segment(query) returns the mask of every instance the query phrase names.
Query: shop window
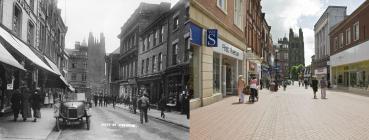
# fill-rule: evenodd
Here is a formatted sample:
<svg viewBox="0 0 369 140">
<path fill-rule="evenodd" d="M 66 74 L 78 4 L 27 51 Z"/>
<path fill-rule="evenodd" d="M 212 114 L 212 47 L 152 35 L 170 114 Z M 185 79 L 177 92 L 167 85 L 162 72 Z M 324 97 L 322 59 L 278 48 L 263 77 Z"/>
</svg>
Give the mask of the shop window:
<svg viewBox="0 0 369 140">
<path fill-rule="evenodd" d="M 35 33 L 34 24 L 30 21 L 28 22 L 27 35 L 27 43 L 32 46 L 34 46 L 34 31 Z"/>
<path fill-rule="evenodd" d="M 19 7 L 15 4 L 14 8 L 13 17 L 13 30 L 18 37 L 22 36 L 21 35 L 21 28 L 22 12 L 20 7 Z"/>
<path fill-rule="evenodd" d="M 221 77 L 220 71 L 221 67 L 220 60 L 220 55 L 216 53 L 213 53 L 213 82 L 214 80 L 213 87 L 213 91 L 214 93 L 218 93 L 222 92 L 220 91 L 221 81 L 220 77 Z"/>
</svg>

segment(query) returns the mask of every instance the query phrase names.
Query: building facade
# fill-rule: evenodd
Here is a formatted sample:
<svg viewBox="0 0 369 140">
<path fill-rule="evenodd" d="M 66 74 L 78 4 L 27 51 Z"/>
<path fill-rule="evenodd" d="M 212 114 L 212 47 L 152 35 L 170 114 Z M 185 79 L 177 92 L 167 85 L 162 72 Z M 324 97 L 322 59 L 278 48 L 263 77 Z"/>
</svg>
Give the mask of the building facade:
<svg viewBox="0 0 369 140">
<path fill-rule="evenodd" d="M 339 6 L 328 6 L 328 7 L 322 15 L 314 26 L 315 38 L 315 52 L 316 56 L 314 61 L 312 62 L 314 67 L 314 72 L 318 78 L 324 77 L 328 80 L 330 80 L 330 68 L 329 64 L 330 60 L 330 42 L 329 33 L 331 30 L 336 24 L 341 22 L 346 16 L 346 11 L 347 7 Z"/>
<path fill-rule="evenodd" d="M 367 18 L 369 15 L 369 1 L 365 1 L 362 5 L 357 8 L 352 14 L 345 18 L 342 22 L 338 24 L 331 30 L 330 34 L 330 49 L 331 75 L 331 79 L 333 87 L 343 88 L 352 91 L 364 93 L 368 93 L 369 77 L 369 58 L 367 52 L 369 51 L 367 46 L 369 45 L 369 19 Z"/>
<path fill-rule="evenodd" d="M 127 21 L 121 28 L 121 33 L 117 36 L 120 40 L 120 54 L 118 62 L 119 64 L 119 79 L 114 82 L 119 84 L 119 95 L 121 95 L 125 98 L 130 98 L 130 97 L 149 92 L 144 86 L 138 86 L 138 75 L 143 66 L 147 66 L 144 71 L 148 73 L 148 69 L 150 65 L 150 58 L 152 64 L 152 57 L 154 56 L 147 55 L 143 65 L 141 65 L 142 61 L 140 62 L 138 61 L 139 49 L 142 49 L 143 41 L 139 39 L 146 39 L 148 44 L 144 44 L 153 48 L 153 38 L 156 37 L 156 34 L 150 34 L 144 38 L 140 38 L 140 36 L 144 30 L 150 23 L 170 9 L 170 3 L 165 3 L 155 4 L 141 3 L 136 10 Z M 142 56 L 141 59 L 145 59 Z"/>
<path fill-rule="evenodd" d="M 115 65 L 118 64 L 118 60 L 120 52 L 120 48 L 119 47 L 111 53 L 107 55 L 105 61 L 106 59 L 106 78 L 105 78 L 107 82 L 106 84 L 107 94 L 119 97 L 123 96 L 119 94 L 119 86 L 116 82 L 118 79 L 119 81 L 119 65 Z"/>
<path fill-rule="evenodd" d="M 288 63 L 289 67 L 295 66 L 301 64 L 304 66 L 305 66 L 305 58 L 304 47 L 304 43 L 303 32 L 301 28 L 300 27 L 298 36 L 296 35 L 295 34 L 292 29 L 290 29 L 289 34 L 289 46 L 288 44 L 289 53 L 288 51 L 289 57 L 289 62 Z"/>
<path fill-rule="evenodd" d="M 275 67 L 276 74 L 274 78 L 275 80 L 279 81 L 290 78 L 289 71 L 290 66 L 289 65 L 289 42 L 287 38 L 288 37 L 285 37 L 278 40 L 278 44 L 276 45 L 275 46 Z"/>
<path fill-rule="evenodd" d="M 69 56 L 68 63 L 68 75 L 67 79 L 70 84 L 74 87 L 77 92 L 87 93 L 91 92 L 87 82 L 88 68 L 88 47 L 86 43 L 84 41 L 81 45 L 80 41 L 75 43 L 75 48 L 73 49 L 66 49 L 66 53 L 67 52 Z"/>
<path fill-rule="evenodd" d="M 1 74 L 2 84 L 0 102 L 0 111 L 4 112 L 9 109 L 11 93 L 16 89 L 25 86 L 32 90 L 40 88 L 46 103 L 50 102 L 54 95 L 64 92 L 70 85 L 64 81 L 65 74 L 63 70 L 65 66 L 66 59 L 64 49 L 65 36 L 67 29 L 60 15 L 61 10 L 57 8 L 57 0 L 1 0 L 0 5 L 1 43 L 20 64 L 22 64 L 26 71 L 15 70 L 6 66 L 1 66 Z M 8 84 L 11 88 L 7 88 Z"/>
</svg>

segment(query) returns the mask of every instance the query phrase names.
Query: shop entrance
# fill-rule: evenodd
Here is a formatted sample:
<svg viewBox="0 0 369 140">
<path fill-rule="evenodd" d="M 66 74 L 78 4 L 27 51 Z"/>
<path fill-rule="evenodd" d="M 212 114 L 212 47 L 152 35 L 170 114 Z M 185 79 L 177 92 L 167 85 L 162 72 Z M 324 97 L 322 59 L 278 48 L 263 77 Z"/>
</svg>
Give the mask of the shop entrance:
<svg viewBox="0 0 369 140">
<path fill-rule="evenodd" d="M 224 96 L 229 95 L 235 95 L 237 94 L 236 90 L 237 88 L 237 60 L 230 58 L 225 56 L 223 59 L 222 68 L 222 79 L 225 79 L 221 81 L 223 81 L 222 88 L 223 97 Z"/>
</svg>

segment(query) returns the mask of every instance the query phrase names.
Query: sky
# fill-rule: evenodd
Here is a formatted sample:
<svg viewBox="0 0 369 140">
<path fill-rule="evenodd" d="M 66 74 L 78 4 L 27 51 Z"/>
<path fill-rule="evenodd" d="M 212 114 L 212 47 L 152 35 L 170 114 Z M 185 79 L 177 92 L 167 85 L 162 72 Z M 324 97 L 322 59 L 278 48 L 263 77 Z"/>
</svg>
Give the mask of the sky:
<svg viewBox="0 0 369 140">
<path fill-rule="evenodd" d="M 119 47 L 119 40 L 117 37 L 121 30 L 120 29 L 128 19 L 135 9 L 139 6 L 140 2 L 144 2 L 158 4 L 161 2 L 170 2 L 172 6 L 179 0 L 58 0 L 58 8 L 62 9 L 61 15 L 68 29 L 65 40 L 66 48 L 74 48 L 75 41 L 83 42 L 84 38 L 87 42 L 89 32 L 93 33 L 95 37 L 99 38 L 100 32 L 103 32 L 106 39 L 105 40 L 106 53 L 110 53 Z"/>
<path fill-rule="evenodd" d="M 304 33 L 305 57 L 305 64 L 307 65 L 311 64 L 311 56 L 315 54 L 314 47 L 314 26 L 327 7 L 331 5 L 340 6 L 347 6 L 347 14 L 349 15 L 362 4 L 366 0 L 261 0 L 262 11 L 266 13 L 266 19 L 268 23 L 272 28 L 271 30 L 273 38 L 273 42 L 276 43 L 279 38 L 286 36 L 288 37 L 289 28 L 293 29 L 295 33 L 298 33 L 298 29 L 301 27 Z"/>
</svg>

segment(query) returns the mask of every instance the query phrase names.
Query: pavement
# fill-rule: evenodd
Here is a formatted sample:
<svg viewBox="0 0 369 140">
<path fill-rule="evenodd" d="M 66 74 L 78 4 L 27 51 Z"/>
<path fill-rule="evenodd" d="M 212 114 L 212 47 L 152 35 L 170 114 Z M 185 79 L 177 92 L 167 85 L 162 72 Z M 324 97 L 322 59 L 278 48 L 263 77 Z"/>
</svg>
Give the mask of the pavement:
<svg viewBox="0 0 369 140">
<path fill-rule="evenodd" d="M 0 139 L 3 140 L 23 139 L 42 140 L 47 139 L 49 134 L 51 133 L 55 125 L 54 112 L 53 114 L 54 109 L 52 108 L 41 108 L 41 118 L 36 121 L 38 122 L 33 122 L 33 118 L 28 118 L 26 122 L 23 122 L 23 121 L 20 115 L 17 122 L 13 122 L 13 114 L 6 114 L 6 116 L 0 117 Z"/>
<path fill-rule="evenodd" d="M 148 112 L 148 117 L 150 117 L 163 121 L 177 125 L 184 127 L 188 129 L 190 128 L 189 125 L 189 120 L 185 114 L 180 114 L 180 112 L 173 111 L 169 112 L 165 112 L 165 119 L 161 118 L 161 112 L 158 110 L 154 109 L 150 109 Z M 129 107 L 125 105 L 121 104 L 117 104 L 116 106 L 123 109 L 128 110 L 129 110 Z M 137 109 L 137 113 L 139 116 L 139 109 Z"/>
<path fill-rule="evenodd" d="M 228 97 L 216 103 L 193 110 L 191 110 L 190 135 L 190 140 L 218 140 L 231 139 L 254 140 L 263 140 L 267 139 L 280 140 L 316 140 L 320 139 L 329 140 L 360 140 L 369 139 L 369 97 L 332 90 L 327 91 L 327 99 L 320 99 L 320 89 L 318 92 L 318 99 L 313 99 L 312 88 L 306 89 L 295 84 L 294 86 L 289 86 L 286 91 L 280 90 L 277 92 L 271 92 L 264 89 L 259 92 L 260 101 L 252 104 L 248 103 L 238 104 L 238 97 L 234 96 Z"/>
</svg>

